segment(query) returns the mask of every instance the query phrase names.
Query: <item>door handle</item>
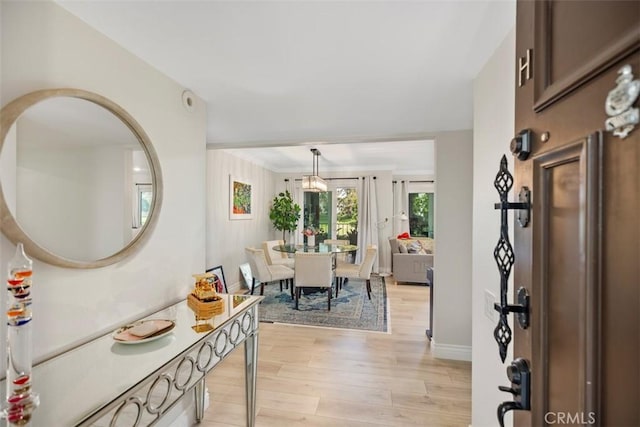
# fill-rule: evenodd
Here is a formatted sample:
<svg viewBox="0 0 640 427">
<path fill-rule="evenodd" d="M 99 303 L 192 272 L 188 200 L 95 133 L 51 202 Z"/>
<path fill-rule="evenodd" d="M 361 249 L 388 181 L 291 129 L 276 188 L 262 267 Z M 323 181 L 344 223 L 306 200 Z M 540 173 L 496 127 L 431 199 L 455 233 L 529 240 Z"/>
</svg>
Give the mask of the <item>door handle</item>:
<svg viewBox="0 0 640 427">
<path fill-rule="evenodd" d="M 511 383 L 511 387 L 505 386 L 498 386 L 500 391 L 511 393 L 514 400 L 502 402 L 497 409 L 497 414 L 500 427 L 504 427 L 504 417 L 509 411 L 516 410 L 530 410 L 531 404 L 530 400 L 531 394 L 531 375 L 529 365 L 525 359 L 517 358 L 507 367 L 507 376 Z"/>
<path fill-rule="evenodd" d="M 502 155 L 499 171 L 494 181 L 494 186 L 498 192 L 501 201 L 493 206 L 501 211 L 500 237 L 494 251 L 493 255 L 500 273 L 500 303 L 494 305 L 495 310 L 499 312 L 499 321 L 494 331 L 494 337 L 499 347 L 500 357 L 503 363 L 506 358 L 507 349 L 512 337 L 512 331 L 509 325 L 507 314 L 512 313 L 518 313 L 518 320 L 521 327 L 527 329 L 529 322 L 529 296 L 526 289 L 521 288 L 518 292 L 518 304 L 512 305 L 508 304 L 508 279 L 515 261 L 515 254 L 509 239 L 508 210 L 515 209 L 526 212 L 526 221 L 520 223 L 525 227 L 528 222 L 528 214 L 531 206 L 530 199 L 530 193 L 525 186 L 521 192 L 521 202 L 514 203 L 508 201 L 508 194 L 515 182 L 508 168 L 506 156 Z"/>
</svg>

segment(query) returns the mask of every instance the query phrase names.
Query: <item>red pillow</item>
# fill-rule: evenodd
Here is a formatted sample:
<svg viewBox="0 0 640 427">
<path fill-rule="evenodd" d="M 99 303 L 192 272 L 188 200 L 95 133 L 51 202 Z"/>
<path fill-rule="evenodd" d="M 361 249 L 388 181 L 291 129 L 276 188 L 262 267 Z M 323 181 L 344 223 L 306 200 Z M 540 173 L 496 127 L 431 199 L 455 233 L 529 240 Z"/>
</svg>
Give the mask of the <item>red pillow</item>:
<svg viewBox="0 0 640 427">
<path fill-rule="evenodd" d="M 397 237 L 397 239 L 409 239 L 411 238 L 408 232 L 406 232 L 399 234 Z"/>
</svg>

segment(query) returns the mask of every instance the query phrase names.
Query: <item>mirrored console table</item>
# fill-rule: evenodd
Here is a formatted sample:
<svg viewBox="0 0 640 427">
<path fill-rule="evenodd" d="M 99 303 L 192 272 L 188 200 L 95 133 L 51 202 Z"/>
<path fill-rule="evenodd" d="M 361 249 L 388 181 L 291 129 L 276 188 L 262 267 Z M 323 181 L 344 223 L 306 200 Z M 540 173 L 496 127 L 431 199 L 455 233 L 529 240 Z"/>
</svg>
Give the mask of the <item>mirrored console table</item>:
<svg viewBox="0 0 640 427">
<path fill-rule="evenodd" d="M 33 387 L 40 397 L 40 404 L 34 414 L 31 425 L 82 426 L 144 426 L 154 424 L 190 392 L 195 394 L 196 421 L 203 419 L 206 374 L 242 343 L 245 350 L 246 426 L 254 426 L 255 416 L 258 334 L 258 302 L 263 298 L 258 296 L 221 294 L 225 303 L 224 312 L 208 320 L 196 320 L 196 313 L 188 307 L 186 300 L 144 318 L 175 320 L 175 327 L 166 336 L 143 343 L 125 344 L 115 341 L 110 333 L 35 366 L 33 370 Z M 4 390 L 4 381 L 0 386 Z"/>
</svg>

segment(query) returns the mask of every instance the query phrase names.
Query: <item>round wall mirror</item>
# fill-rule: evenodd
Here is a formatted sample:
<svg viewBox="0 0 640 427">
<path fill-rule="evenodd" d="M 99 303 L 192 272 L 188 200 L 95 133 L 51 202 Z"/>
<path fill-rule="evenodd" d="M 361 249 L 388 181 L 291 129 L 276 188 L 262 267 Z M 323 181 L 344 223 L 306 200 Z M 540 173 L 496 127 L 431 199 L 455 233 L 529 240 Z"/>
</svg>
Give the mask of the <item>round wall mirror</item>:
<svg viewBox="0 0 640 427">
<path fill-rule="evenodd" d="M 28 255 L 53 265 L 72 268 L 96 268 L 114 263 L 135 252 L 148 237 L 157 222 L 162 196 L 162 185 L 159 161 L 149 138 L 137 122 L 117 104 L 97 94 L 77 89 L 53 89 L 33 92 L 8 103 L 0 112 L 0 224 L 2 232 L 14 243 L 22 242 Z"/>
</svg>

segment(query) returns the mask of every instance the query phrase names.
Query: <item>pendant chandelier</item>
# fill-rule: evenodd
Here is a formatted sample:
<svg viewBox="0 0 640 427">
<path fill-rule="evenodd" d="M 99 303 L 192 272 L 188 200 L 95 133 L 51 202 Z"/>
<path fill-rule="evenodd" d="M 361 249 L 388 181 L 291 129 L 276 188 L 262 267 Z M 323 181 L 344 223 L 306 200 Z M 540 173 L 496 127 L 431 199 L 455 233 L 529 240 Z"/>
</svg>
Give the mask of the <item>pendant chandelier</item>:
<svg viewBox="0 0 640 427">
<path fill-rule="evenodd" d="M 315 148 L 312 148 L 311 151 L 313 154 L 312 175 L 303 176 L 302 181 L 302 187 L 305 192 L 327 192 L 327 184 L 325 180 L 321 178 L 318 174 L 318 159 L 321 154 L 319 150 Z"/>
</svg>

